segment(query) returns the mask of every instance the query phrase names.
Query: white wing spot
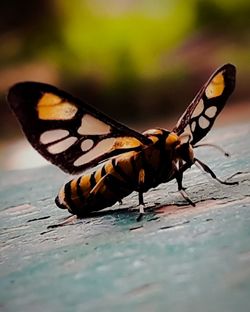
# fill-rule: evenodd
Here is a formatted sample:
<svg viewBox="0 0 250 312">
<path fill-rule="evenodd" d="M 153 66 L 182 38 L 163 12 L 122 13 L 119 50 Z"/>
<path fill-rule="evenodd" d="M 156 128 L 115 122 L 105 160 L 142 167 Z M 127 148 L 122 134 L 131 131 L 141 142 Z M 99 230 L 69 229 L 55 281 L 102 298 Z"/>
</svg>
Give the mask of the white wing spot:
<svg viewBox="0 0 250 312">
<path fill-rule="evenodd" d="M 200 115 L 201 115 L 202 112 L 204 108 L 204 102 L 201 98 L 199 102 L 197 105 L 192 114 L 192 118 L 196 117 Z"/>
<path fill-rule="evenodd" d="M 62 141 L 52 145 L 48 147 L 48 151 L 52 154 L 57 154 L 65 151 L 77 141 L 77 138 L 75 137 L 70 137 Z"/>
<path fill-rule="evenodd" d="M 196 121 L 193 121 L 191 125 L 191 129 L 193 133 L 194 132 L 196 127 Z"/>
<path fill-rule="evenodd" d="M 89 139 L 84 140 L 81 144 L 81 147 L 82 151 L 88 151 L 94 144 L 93 140 Z"/>
<path fill-rule="evenodd" d="M 202 115 L 199 119 L 199 125 L 202 129 L 206 129 L 209 125 L 209 120 L 208 120 L 204 117 Z"/>
<path fill-rule="evenodd" d="M 40 138 L 40 142 L 43 144 L 47 144 L 53 142 L 54 142 L 65 137 L 69 135 L 69 131 L 61 129 L 57 129 L 53 130 L 50 130 L 45 132 L 41 134 Z"/>
<path fill-rule="evenodd" d="M 81 125 L 78 130 L 78 133 L 82 135 L 89 135 L 108 134 L 110 131 L 110 126 L 96 118 L 88 114 L 85 114 L 82 119 Z"/>
<path fill-rule="evenodd" d="M 184 143 L 188 142 L 188 141 L 192 140 L 193 137 L 189 123 L 185 128 L 183 133 L 181 134 L 180 139 L 181 137 L 181 142 Z"/>
<path fill-rule="evenodd" d="M 216 114 L 217 111 L 217 107 L 215 106 L 210 106 L 212 107 L 207 108 L 205 112 L 205 115 L 209 117 L 209 118 L 213 118 Z"/>
<path fill-rule="evenodd" d="M 115 139 L 113 138 L 109 138 L 103 140 L 95 146 L 95 147 L 85 154 L 81 156 L 74 162 L 74 166 L 80 166 L 91 161 L 92 160 L 111 150 L 115 141 Z"/>
<path fill-rule="evenodd" d="M 187 125 L 184 132 L 187 134 L 193 135 L 192 134 L 191 130 L 190 125 Z"/>
</svg>

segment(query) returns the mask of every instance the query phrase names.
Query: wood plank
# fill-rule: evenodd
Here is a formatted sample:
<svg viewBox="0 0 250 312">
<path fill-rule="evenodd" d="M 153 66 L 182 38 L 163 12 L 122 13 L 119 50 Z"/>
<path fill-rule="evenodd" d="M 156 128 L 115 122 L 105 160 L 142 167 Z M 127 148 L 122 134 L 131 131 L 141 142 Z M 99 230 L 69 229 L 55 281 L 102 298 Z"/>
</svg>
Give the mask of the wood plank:
<svg viewBox="0 0 250 312">
<path fill-rule="evenodd" d="M 149 207 L 145 217 L 140 223 L 136 222 L 137 211 L 127 211 L 137 205 L 137 194 L 133 194 L 127 198 L 122 206 L 117 205 L 106 211 L 97 213 L 93 217 L 81 220 L 74 220 L 66 226 L 52 227 L 63 222 L 68 213 L 55 207 L 54 199 L 60 186 L 67 180 L 66 176 L 54 167 L 50 166 L 43 168 L 17 171 L 1 172 L 0 187 L 1 206 L 0 211 L 0 307 L 1 311 L 126 311 L 130 310 L 135 311 L 250 311 L 250 156 L 250 124 L 239 124 L 234 126 L 220 128 L 212 131 L 208 140 L 218 144 L 231 153 L 232 157 L 227 159 L 217 151 L 204 148 L 196 151 L 199 158 L 212 167 L 218 176 L 224 179 L 238 172 L 231 180 L 241 182 L 238 186 L 223 186 L 209 179 L 195 167 L 185 173 L 184 182 L 188 194 L 196 204 L 196 207 L 187 206 L 176 190 L 178 186 L 173 182 L 162 185 L 146 194 L 145 199 Z"/>
</svg>

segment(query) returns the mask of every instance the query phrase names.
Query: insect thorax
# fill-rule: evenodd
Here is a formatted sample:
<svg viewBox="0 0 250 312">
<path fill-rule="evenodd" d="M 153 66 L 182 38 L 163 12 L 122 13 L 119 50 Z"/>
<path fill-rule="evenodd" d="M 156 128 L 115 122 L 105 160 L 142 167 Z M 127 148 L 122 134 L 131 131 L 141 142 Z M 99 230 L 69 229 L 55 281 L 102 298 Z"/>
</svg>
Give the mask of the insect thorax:
<svg viewBox="0 0 250 312">
<path fill-rule="evenodd" d="M 189 142 L 189 135 L 183 134 L 179 136 L 174 132 L 169 131 L 165 129 L 159 128 L 154 129 L 150 129 L 144 132 L 143 134 L 148 137 L 153 141 L 155 145 L 159 145 L 162 150 L 164 150 L 166 158 L 171 158 L 171 160 L 174 164 L 179 162 L 179 161 L 183 162 L 193 163 L 194 155 L 192 146 Z"/>
</svg>

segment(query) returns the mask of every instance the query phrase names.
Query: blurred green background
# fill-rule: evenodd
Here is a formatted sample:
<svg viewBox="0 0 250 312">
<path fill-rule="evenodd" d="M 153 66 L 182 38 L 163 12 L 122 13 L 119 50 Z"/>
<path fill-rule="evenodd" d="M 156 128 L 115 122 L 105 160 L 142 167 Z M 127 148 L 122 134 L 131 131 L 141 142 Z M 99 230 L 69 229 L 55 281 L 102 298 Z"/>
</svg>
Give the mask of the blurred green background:
<svg viewBox="0 0 250 312">
<path fill-rule="evenodd" d="M 17 123 L 10 112 L 4 97 L 10 85 L 18 81 L 29 80 L 41 81 L 57 85 L 92 104 L 111 116 L 131 125 L 138 124 L 156 125 L 159 118 L 166 122 L 181 114 L 200 87 L 217 67 L 228 62 L 235 64 L 238 70 L 237 88 L 232 100 L 233 104 L 244 103 L 249 106 L 250 48 L 250 0 L 231 1 L 227 0 L 73 0 L 42 0 L 30 1 L 10 0 L 0 2 L 0 37 L 1 41 L 0 58 L 0 92 L 1 96 L 0 115 L 0 138 L 2 143 L 21 135 Z"/>
</svg>

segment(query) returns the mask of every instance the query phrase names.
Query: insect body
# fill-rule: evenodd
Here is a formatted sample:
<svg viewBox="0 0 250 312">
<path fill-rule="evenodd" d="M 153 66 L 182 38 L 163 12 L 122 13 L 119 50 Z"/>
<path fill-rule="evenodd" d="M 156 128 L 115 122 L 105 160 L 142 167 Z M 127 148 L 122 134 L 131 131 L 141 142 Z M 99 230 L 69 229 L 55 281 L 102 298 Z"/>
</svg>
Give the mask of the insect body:
<svg viewBox="0 0 250 312">
<path fill-rule="evenodd" d="M 133 191 L 138 191 L 140 204 L 143 204 L 142 194 L 151 188 L 155 187 L 161 183 L 166 182 L 174 178 L 176 173 L 176 169 L 174 164 L 177 160 L 177 154 L 175 148 L 180 142 L 177 135 L 163 129 L 152 129 L 144 134 L 153 142 L 149 145 L 140 145 L 140 150 L 128 152 L 110 160 L 97 170 L 88 175 L 85 175 L 70 181 L 62 188 L 56 200 L 57 205 L 62 208 L 68 208 L 72 213 L 85 214 L 94 210 L 99 210 L 112 205 L 123 198 L 128 195 Z"/>
<path fill-rule="evenodd" d="M 72 213 L 82 217 L 93 211 L 100 210 L 112 205 L 134 191 L 138 192 L 139 196 L 140 212 L 143 213 L 143 193 L 160 184 L 175 179 L 177 180 L 178 188 L 182 195 L 190 204 L 194 205 L 187 195 L 182 185 L 183 173 L 195 163 L 217 180 L 224 184 L 236 184 L 232 182 L 226 182 L 219 180 L 209 167 L 194 157 L 193 148 L 201 146 L 196 144 L 207 134 L 231 93 L 233 92 L 235 84 L 235 67 L 227 63 L 216 71 L 198 93 L 179 120 L 172 131 L 161 129 L 151 129 L 141 134 L 119 123 L 67 93 L 47 84 L 31 82 L 18 83 L 11 88 L 8 95 L 8 100 L 11 107 L 17 116 L 29 141 L 43 156 L 66 172 L 75 174 L 106 161 L 103 165 L 91 172 L 70 181 L 63 186 L 56 199 L 57 206 L 68 209 Z"/>
</svg>

